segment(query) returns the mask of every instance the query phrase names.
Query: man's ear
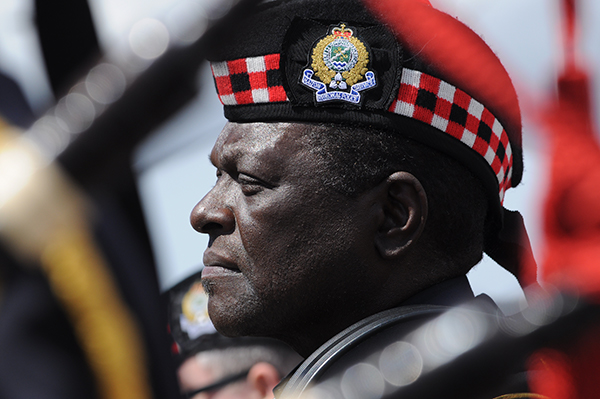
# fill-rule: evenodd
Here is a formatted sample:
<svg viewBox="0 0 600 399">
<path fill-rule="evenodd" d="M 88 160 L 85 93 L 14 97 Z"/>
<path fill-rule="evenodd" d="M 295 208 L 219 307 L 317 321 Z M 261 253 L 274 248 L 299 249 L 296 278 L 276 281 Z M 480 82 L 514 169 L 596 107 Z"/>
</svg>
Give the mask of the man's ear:
<svg viewBox="0 0 600 399">
<path fill-rule="evenodd" d="M 247 377 L 247 382 L 250 386 L 254 395 L 250 396 L 266 399 L 267 398 L 271 399 L 274 398 L 273 389 L 280 381 L 280 376 L 276 368 L 269 363 L 264 362 L 260 362 L 252 366 Z"/>
<path fill-rule="evenodd" d="M 403 254 L 405 249 L 409 247 L 421 234 L 426 222 L 428 211 L 427 195 L 419 180 L 408 172 L 395 172 L 380 184 L 379 190 L 383 215 L 375 239 L 375 245 L 381 256 L 385 259 L 393 259 Z"/>
</svg>

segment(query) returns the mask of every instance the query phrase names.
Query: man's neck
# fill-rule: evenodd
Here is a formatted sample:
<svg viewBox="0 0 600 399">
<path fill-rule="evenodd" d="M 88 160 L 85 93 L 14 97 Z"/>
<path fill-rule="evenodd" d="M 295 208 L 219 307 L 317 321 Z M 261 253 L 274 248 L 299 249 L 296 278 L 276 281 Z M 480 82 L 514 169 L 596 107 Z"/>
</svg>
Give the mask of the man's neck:
<svg viewBox="0 0 600 399">
<path fill-rule="evenodd" d="M 467 279 L 464 275 L 431 286 L 423 290 L 394 306 L 382 308 L 378 311 L 371 312 L 362 315 L 352 314 L 352 319 L 343 320 L 331 318 L 323 327 L 318 329 L 312 328 L 304 334 L 295 331 L 294 337 L 282 337 L 280 336 L 274 337 L 285 342 L 293 348 L 302 356 L 306 358 L 324 343 L 344 329 L 367 317 L 385 310 L 399 306 L 420 304 L 450 306 L 454 306 L 473 299 L 474 295 Z"/>
<path fill-rule="evenodd" d="M 426 304 L 448 306 L 455 306 L 473 299 L 474 295 L 467 278 L 465 274 L 460 276 L 450 279 L 434 285 L 423 290 L 412 296 L 401 303 L 400 305 Z"/>
</svg>

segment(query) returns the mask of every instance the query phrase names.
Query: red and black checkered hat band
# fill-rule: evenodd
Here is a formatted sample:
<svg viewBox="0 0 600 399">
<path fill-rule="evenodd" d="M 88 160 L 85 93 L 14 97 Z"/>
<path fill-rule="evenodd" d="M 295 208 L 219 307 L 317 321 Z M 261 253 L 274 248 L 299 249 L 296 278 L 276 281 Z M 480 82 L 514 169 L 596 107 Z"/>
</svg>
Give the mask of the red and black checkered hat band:
<svg viewBox="0 0 600 399">
<path fill-rule="evenodd" d="M 279 68 L 280 54 L 272 54 L 264 56 L 252 57 L 230 61 L 211 63 L 212 70 L 220 100 L 225 105 L 237 105 L 289 101 L 282 83 L 281 74 Z"/>
<path fill-rule="evenodd" d="M 511 181 L 513 157 L 508 136 L 504 128 L 491 112 L 480 103 L 461 90 L 442 80 L 415 70 L 404 68 L 402 74 L 401 83 L 397 98 L 390 107 L 388 111 L 421 121 L 459 140 L 474 150 L 486 160 L 494 172 L 498 180 L 500 201 L 503 201 L 505 191 L 510 187 Z"/>
<path fill-rule="evenodd" d="M 502 125 L 487 108 L 463 91 L 442 80 L 418 71 L 404 68 L 402 72 L 401 82 L 397 96 L 389 108 L 388 112 L 421 121 L 455 138 L 475 151 L 490 165 L 498 181 L 500 201 L 502 204 L 505 192 L 511 185 L 513 157 L 508 135 Z M 282 83 L 279 53 L 269 55 L 212 63 L 212 69 L 221 102 L 226 106 L 268 103 L 289 102 L 288 97 Z"/>
</svg>

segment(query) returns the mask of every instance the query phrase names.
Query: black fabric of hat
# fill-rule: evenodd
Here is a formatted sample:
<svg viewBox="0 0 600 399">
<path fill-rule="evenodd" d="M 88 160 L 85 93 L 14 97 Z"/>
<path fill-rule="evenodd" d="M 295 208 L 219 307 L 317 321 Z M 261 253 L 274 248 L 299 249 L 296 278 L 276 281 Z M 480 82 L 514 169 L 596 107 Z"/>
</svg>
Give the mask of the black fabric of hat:
<svg viewBox="0 0 600 399">
<path fill-rule="evenodd" d="M 519 247 L 525 228 L 520 215 L 509 213 L 502 207 L 505 191 L 520 182 L 523 170 L 520 113 L 515 91 L 506 72 L 493 53 L 478 36 L 453 18 L 434 9 L 424 0 L 398 0 L 398 7 L 420 6 L 420 11 L 444 18 L 469 33 L 477 48 L 485 53 L 485 63 L 493 64 L 494 80 L 502 82 L 501 90 L 506 86 L 507 101 L 499 100 L 492 90 L 486 90 L 485 83 L 466 84 L 464 77 L 446 68 L 442 59 L 438 60 L 430 52 L 426 63 L 420 55 L 419 46 L 428 46 L 409 32 L 386 25 L 378 19 L 358 0 L 282 0 L 262 2 L 242 24 L 226 27 L 220 34 L 221 41 L 208 55 L 220 100 L 224 105 L 225 117 L 234 122 L 296 121 L 337 123 L 352 125 L 361 124 L 393 131 L 443 152 L 465 165 L 478 177 L 490 197 L 497 205 L 499 220 L 504 219 L 504 230 L 486 252 L 514 274 L 518 274 L 518 264 L 522 249 L 507 252 L 507 248 Z M 461 86 L 468 86 L 471 93 L 465 91 Z M 525 252 L 531 253 L 527 242 Z"/>
</svg>

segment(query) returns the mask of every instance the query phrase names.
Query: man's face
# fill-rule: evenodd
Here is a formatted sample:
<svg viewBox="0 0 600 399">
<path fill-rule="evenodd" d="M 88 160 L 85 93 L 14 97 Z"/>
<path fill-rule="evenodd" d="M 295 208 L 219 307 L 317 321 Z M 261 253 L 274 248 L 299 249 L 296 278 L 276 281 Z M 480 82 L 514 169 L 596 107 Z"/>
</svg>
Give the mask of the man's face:
<svg viewBox="0 0 600 399">
<path fill-rule="evenodd" d="M 274 123 L 230 124 L 224 128 L 213 149 L 211 159 L 217 169 L 217 185 L 194 207 L 190 220 L 196 230 L 210 234 L 209 246 L 204 255 L 203 283 L 209 295 L 209 313 L 217 329 L 227 335 L 264 335 L 284 337 L 311 330 L 320 331 L 335 322 L 364 314 L 365 299 L 385 280 L 385 276 L 368 270 L 363 261 L 375 251 L 372 242 L 361 238 L 373 228 L 368 222 L 373 212 L 367 199 L 361 197 L 352 199 L 324 188 L 321 175 L 335 172 L 323 170 L 320 159 L 311 153 L 304 134 L 311 125 Z"/>
</svg>

